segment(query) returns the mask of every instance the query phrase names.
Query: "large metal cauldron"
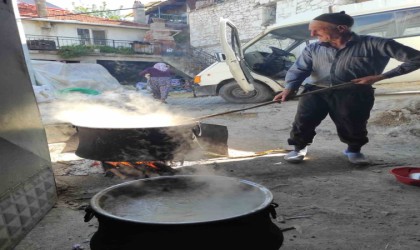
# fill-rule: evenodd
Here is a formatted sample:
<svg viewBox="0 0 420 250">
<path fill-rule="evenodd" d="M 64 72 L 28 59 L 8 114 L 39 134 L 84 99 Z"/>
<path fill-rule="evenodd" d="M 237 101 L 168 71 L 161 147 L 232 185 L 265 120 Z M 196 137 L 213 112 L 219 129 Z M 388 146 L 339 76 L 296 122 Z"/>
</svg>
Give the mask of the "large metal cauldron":
<svg viewBox="0 0 420 250">
<path fill-rule="evenodd" d="M 283 233 L 272 221 L 270 215 L 275 218 L 275 210 L 276 204 L 272 202 L 272 195 L 270 191 L 261 185 L 248 181 L 229 177 L 217 176 L 192 176 L 182 175 L 159 177 L 132 181 L 110 187 L 96 194 L 91 200 L 90 206 L 86 211 L 85 221 L 89 221 L 95 215 L 99 222 L 98 230 L 91 239 L 90 246 L 92 250 L 135 250 L 142 249 L 165 250 L 170 249 L 199 250 L 253 250 L 257 249 L 268 250 L 276 250 L 280 248 L 283 242 Z"/>
<path fill-rule="evenodd" d="M 190 150 L 194 137 L 193 129 L 198 125 L 195 123 L 186 123 L 181 125 L 161 127 L 129 128 L 99 128 L 77 125 L 75 125 L 78 133 L 79 140 L 79 144 L 75 153 L 80 157 L 88 159 L 103 161 L 159 161 L 172 160 L 178 155 L 182 155 Z"/>
</svg>

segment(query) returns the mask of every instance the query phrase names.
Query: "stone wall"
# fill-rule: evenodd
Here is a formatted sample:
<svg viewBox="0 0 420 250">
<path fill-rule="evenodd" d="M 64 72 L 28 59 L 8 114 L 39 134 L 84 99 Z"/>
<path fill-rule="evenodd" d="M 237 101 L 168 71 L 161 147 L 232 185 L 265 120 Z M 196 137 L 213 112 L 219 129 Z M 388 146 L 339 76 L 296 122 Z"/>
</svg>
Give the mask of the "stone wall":
<svg viewBox="0 0 420 250">
<path fill-rule="evenodd" d="M 276 21 L 280 21 L 285 18 L 287 18 L 293 15 L 315 10 L 320 9 L 328 8 L 329 6 L 333 6 L 350 4 L 358 2 L 362 2 L 359 0 L 280 0 L 277 1 L 276 14 Z"/>
<path fill-rule="evenodd" d="M 317 9 L 328 8 L 328 6 L 349 4 L 367 0 L 223 0 L 206 0 L 204 1 L 197 1 L 195 10 L 191 10 L 189 14 L 190 35 L 191 43 L 193 47 L 201 48 L 212 55 L 216 52 L 221 52 L 219 33 L 219 21 L 220 17 L 228 18 L 238 27 L 241 41 L 246 42 L 264 30 L 267 26 L 280 21 L 293 15 Z"/>
<path fill-rule="evenodd" d="M 240 39 L 243 41 L 248 41 L 256 35 L 264 30 L 267 25 L 274 23 L 275 17 L 275 2 L 267 5 L 260 4 L 254 0 L 232 0 L 221 3 L 205 5 L 196 4 L 199 8 L 189 13 L 190 37 L 192 46 L 205 49 L 208 53 L 220 52 L 219 22 L 220 17 L 227 18 L 233 22 L 237 26 L 240 31 Z"/>
</svg>

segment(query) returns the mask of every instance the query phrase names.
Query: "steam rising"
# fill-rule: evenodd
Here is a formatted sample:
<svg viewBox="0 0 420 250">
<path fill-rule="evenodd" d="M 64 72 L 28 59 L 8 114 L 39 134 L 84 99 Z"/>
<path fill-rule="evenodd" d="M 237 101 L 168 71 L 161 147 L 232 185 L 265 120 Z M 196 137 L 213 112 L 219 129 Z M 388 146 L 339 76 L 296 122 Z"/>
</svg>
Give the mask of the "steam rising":
<svg viewBox="0 0 420 250">
<path fill-rule="evenodd" d="M 139 181 L 130 183 L 111 190 L 102 194 L 103 198 L 95 200 L 104 212 L 109 213 L 115 216 L 135 221 L 155 223 L 186 223 L 210 221 L 231 218 L 259 210 L 265 207 L 271 202 L 272 196 L 268 190 L 257 184 L 247 181 L 241 181 L 237 179 L 220 176 L 201 176 L 197 175 L 188 177 L 184 176 L 155 178 L 148 181 Z"/>
<path fill-rule="evenodd" d="M 170 152 L 173 154 L 173 161 L 198 160 L 207 158 L 206 153 L 196 138 L 192 134 L 196 121 L 189 117 L 184 116 L 179 112 L 176 114 L 165 105 L 146 95 L 132 91 L 115 91 L 103 93 L 95 96 L 76 93 L 75 92 L 60 96 L 51 103 L 40 106 L 44 123 L 69 123 L 79 127 L 91 128 L 118 129 L 135 129 L 138 133 L 142 132 L 141 128 L 163 128 L 172 142 L 176 141 L 177 146 Z M 161 146 L 165 149 L 163 153 L 154 146 L 150 146 L 148 141 L 142 143 L 142 134 L 136 134 L 133 143 L 124 143 L 124 147 L 120 147 L 116 158 L 120 161 L 143 160 L 152 160 L 144 157 L 152 153 L 148 150 L 152 147 L 154 159 L 159 155 L 167 152 L 167 143 Z M 181 128 L 179 125 L 187 125 Z"/>
<path fill-rule="evenodd" d="M 171 113 L 164 105 L 147 96 L 142 95 L 138 93 L 118 93 L 112 92 L 103 94 L 96 96 L 88 96 L 80 94 L 73 94 L 65 96 L 53 104 L 55 110 L 53 114 L 54 118 L 62 122 L 67 122 L 76 125 L 88 127 L 103 128 L 128 128 L 151 127 L 163 127 L 191 123 L 192 119 Z"/>
</svg>

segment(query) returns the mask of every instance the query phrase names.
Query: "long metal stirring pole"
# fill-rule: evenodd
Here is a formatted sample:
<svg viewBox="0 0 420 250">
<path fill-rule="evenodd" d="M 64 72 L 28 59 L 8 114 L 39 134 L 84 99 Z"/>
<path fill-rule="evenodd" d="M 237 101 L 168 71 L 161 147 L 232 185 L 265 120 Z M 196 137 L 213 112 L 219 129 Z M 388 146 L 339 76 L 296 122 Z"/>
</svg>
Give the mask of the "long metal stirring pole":
<svg viewBox="0 0 420 250">
<path fill-rule="evenodd" d="M 279 101 L 274 101 L 264 102 L 264 103 L 249 107 L 245 108 L 228 111 L 209 115 L 204 116 L 196 118 L 193 118 L 193 120 L 200 120 L 213 117 L 242 111 L 256 108 L 268 105 L 275 103 L 281 103 L 280 99 Z M 293 98 L 297 98 L 308 95 L 313 94 L 324 92 L 326 92 L 330 90 L 344 87 L 349 86 L 353 84 L 352 82 L 348 82 L 342 84 L 336 85 L 329 87 L 312 91 L 297 95 L 293 96 Z"/>
</svg>

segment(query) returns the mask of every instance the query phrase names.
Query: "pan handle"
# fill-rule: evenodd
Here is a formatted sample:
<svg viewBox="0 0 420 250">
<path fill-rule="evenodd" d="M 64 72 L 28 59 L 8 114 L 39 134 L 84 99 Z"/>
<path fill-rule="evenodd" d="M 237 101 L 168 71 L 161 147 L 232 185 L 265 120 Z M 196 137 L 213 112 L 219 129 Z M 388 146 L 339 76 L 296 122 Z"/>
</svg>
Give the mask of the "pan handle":
<svg viewBox="0 0 420 250">
<path fill-rule="evenodd" d="M 202 135 L 202 131 L 201 124 L 202 123 L 198 122 L 197 123 L 192 129 L 193 133 L 196 137 L 200 137 Z"/>
<path fill-rule="evenodd" d="M 85 209 L 86 214 L 85 214 L 84 218 L 84 222 L 88 222 L 95 216 L 95 212 L 89 204 Z"/>
<path fill-rule="evenodd" d="M 268 211 L 272 218 L 272 219 L 276 219 L 277 218 L 277 214 L 275 209 L 280 205 L 276 204 L 278 203 L 272 202 L 271 203 L 269 206 Z"/>
</svg>

